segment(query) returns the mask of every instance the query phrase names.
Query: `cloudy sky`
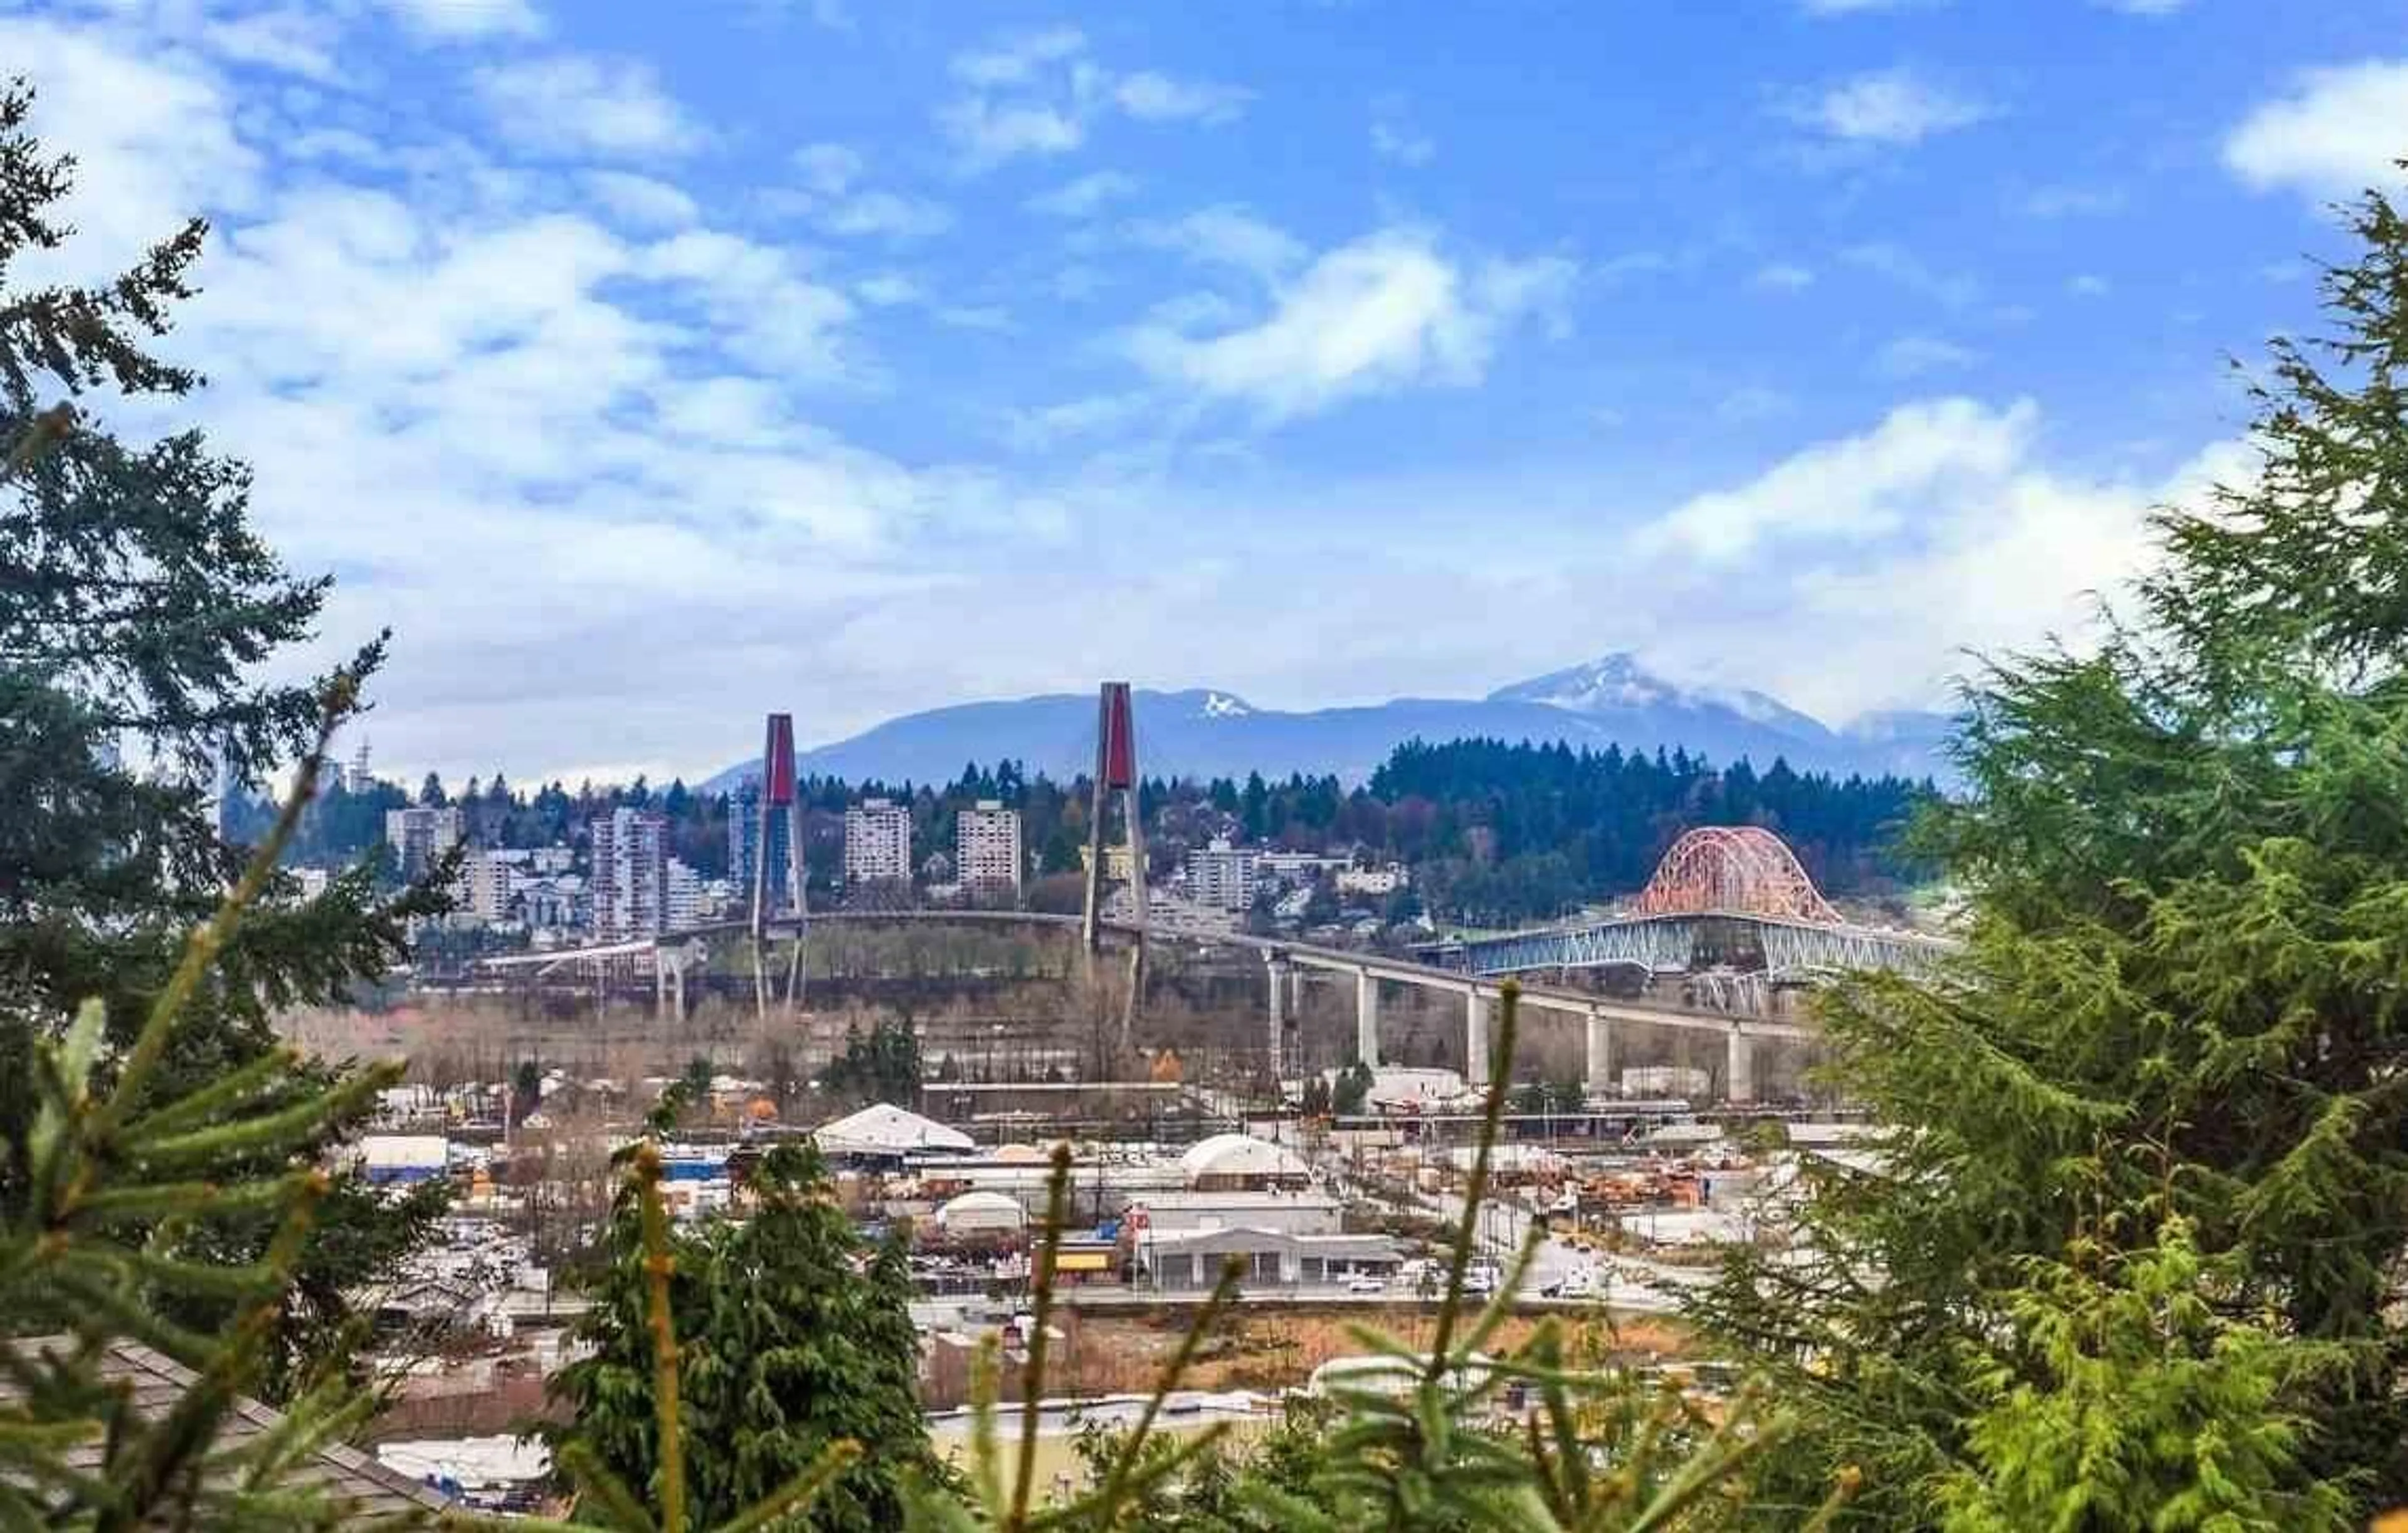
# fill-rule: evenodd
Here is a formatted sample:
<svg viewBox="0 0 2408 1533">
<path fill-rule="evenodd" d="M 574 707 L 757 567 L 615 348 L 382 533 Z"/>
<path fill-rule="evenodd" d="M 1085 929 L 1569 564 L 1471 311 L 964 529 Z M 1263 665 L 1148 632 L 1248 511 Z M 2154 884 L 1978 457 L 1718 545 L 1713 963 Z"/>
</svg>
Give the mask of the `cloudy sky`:
<svg viewBox="0 0 2408 1533">
<path fill-rule="evenodd" d="M 1937 698 L 1966 648 L 2019 643 L 2069 622 L 2139 555 L 2139 509 L 2243 466 L 2233 360 L 2314 320 L 2314 259 L 2343 251 L 2328 206 L 2408 153 L 2408 44 L 2394 4 L 2340 0 L 1713 0 L 1710 5 L 1269 0 L 1240 6 L 1091 6 L 959 0 L 114 0 L 0 7 L 0 64 L 34 79 L 44 135 L 82 160 L 74 265 L 115 268 L 193 210 L 216 222 L 204 284 L 174 342 L 212 381 L 179 415 L 256 466 L 258 518 L 297 569 L 338 576 L 328 643 L 396 630 L 370 731 L 381 764 L 451 775 L 709 771 L 753 748 L 763 709 L 791 709 L 807 743 L 946 701 L 1088 687 L 1099 677 L 1226 688 L 1268 707 L 1469 694 L 1621 648 L 1680 679 L 1758 686 L 1828 719 Z"/>
</svg>

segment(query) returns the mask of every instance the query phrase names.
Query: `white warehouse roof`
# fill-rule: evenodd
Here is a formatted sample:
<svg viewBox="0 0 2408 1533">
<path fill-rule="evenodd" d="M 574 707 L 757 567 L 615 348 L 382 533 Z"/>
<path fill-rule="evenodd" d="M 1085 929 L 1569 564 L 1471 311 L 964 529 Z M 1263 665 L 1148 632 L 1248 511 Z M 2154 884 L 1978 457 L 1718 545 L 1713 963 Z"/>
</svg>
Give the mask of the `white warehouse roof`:
<svg viewBox="0 0 2408 1533">
<path fill-rule="evenodd" d="M 1191 1184 L 1202 1177 L 1304 1177 L 1310 1172 L 1307 1163 L 1293 1152 L 1278 1144 L 1240 1133 L 1226 1133 L 1206 1138 L 1189 1148 L 1182 1156 L 1181 1167 L 1183 1177 Z"/>
<path fill-rule="evenodd" d="M 876 1104 L 821 1126 L 812 1135 L 823 1153 L 887 1155 L 927 1151 L 968 1151 L 974 1147 L 971 1138 L 960 1131 L 891 1104 Z"/>
</svg>

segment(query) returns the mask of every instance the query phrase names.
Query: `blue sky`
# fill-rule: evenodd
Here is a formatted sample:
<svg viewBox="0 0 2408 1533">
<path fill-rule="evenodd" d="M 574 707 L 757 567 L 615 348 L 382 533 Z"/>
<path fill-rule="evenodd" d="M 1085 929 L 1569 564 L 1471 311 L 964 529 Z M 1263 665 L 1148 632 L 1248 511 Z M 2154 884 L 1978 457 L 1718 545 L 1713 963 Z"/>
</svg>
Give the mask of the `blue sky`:
<svg viewBox="0 0 2408 1533">
<path fill-rule="evenodd" d="M 258 468 L 257 516 L 297 568 L 338 575 L 328 645 L 396 629 L 370 734 L 395 768 L 544 774 L 710 769 L 752 748 L 764 709 L 791 709 L 807 742 L 951 700 L 1085 687 L 1101 676 L 1231 689 L 1266 707 L 1469 694 L 1619 648 L 1679 680 L 1757 686 L 1830 720 L 1940 698 L 1964 654 L 2065 629 L 2144 555 L 2142 509 L 2248 471 L 2233 359 L 2314 320 L 2313 258 L 2343 251 L 2329 205 L 2408 154 L 2408 54 L 2395 5 L 2216 0 L 1722 0 L 1694 5 L 1263 0 L 1226 7 L 707 0 L 671 7 L 525 0 L 116 0 L 0 7 L 0 58 L 42 89 L 41 130 L 84 161 L 70 268 L 111 268 L 195 209 L 218 227 L 197 300 L 174 341 L 213 381 L 173 418 L 122 411 L 128 430 L 196 421 Z"/>
</svg>

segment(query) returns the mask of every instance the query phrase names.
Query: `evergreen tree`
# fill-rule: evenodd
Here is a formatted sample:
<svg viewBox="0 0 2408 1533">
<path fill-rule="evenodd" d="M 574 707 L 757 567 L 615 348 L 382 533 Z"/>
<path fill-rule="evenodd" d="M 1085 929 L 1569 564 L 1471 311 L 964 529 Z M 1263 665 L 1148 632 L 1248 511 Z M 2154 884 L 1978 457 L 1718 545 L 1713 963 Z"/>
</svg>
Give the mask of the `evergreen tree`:
<svg viewBox="0 0 2408 1533">
<path fill-rule="evenodd" d="M 833 1203 L 817 1152 L 782 1145 L 765 1155 L 747 1183 L 754 1206 L 742 1223 L 719 1219 L 670 1237 L 670 1309 L 678 1343 L 687 1510 L 695 1526 L 716 1526 L 808 1469 L 835 1442 L 850 1440 L 865 1451 L 792 1526 L 879 1533 L 902 1526 L 902 1485 L 937 1472 L 916 1397 L 917 1340 L 907 1311 L 910 1286 L 901 1247 L 891 1242 L 865 1255 L 846 1214 Z M 609 1234 L 609 1265 L 575 1335 L 595 1350 L 555 1378 L 553 1393 L 575 1409 L 575 1422 L 553 1432 L 555 1443 L 580 1448 L 658 1505 L 660 1450 L 640 1205 L 633 1187 L 621 1199 Z"/>
<path fill-rule="evenodd" d="M 258 683 L 253 667 L 312 636 L 328 583 L 293 578 L 249 525 L 249 472 L 188 431 L 149 444 L 121 440 L 99 415 L 106 393 L 172 399 L 198 379 L 147 351 L 190 293 L 206 226 L 194 220 L 108 284 L 0 291 L 0 442 L 13 443 L 0 494 L 0 1208 L 27 1198 L 36 1043 L 59 1034 L 84 1000 L 98 999 L 109 1046 L 131 1042 L 174 972 L 185 934 L 203 922 L 243 866 L 205 807 L 221 758 L 239 781 L 263 781 L 315 746 L 328 696 L 348 709 L 382 652 L 380 638 L 319 682 Z M 370 869 L 356 867 L 312 901 L 268 900 L 230 933 L 207 981 L 185 997 L 172 1046 L 147 1081 L 163 1101 L 282 1055 L 268 1022 L 275 1008 L 332 1002 L 401 958 L 404 921 L 440 905 L 428 895 L 381 903 Z M 280 1390 L 340 1335 L 343 1289 L 415 1236 L 436 1207 L 424 1199 L 391 1211 L 347 1192 L 320 1210 L 265 1382 Z M 26 130 L 32 92 L 20 81 L 0 89 L 0 268 L 65 238 L 54 210 L 70 186 L 71 162 L 49 157 Z M 258 1259 L 275 1235 L 275 1221 L 255 1210 L 205 1222 L 185 1249 L 239 1263 Z M 173 1297 L 178 1318 L 204 1329 L 223 1322 L 230 1306 L 196 1292 Z M 279 1065 L 271 1080 L 296 1103 L 313 1096 L 330 1077 Z M 271 1170 L 233 1148 L 194 1175 L 230 1179 Z M 142 777 L 122 763 L 129 756 L 156 769 Z"/>
<path fill-rule="evenodd" d="M 2054 651 L 1999 662 L 1973 687 L 1959 752 L 1971 795 L 1928 811 L 1917 838 L 1971 895 L 1970 948 L 1956 971 L 1934 986 L 1869 976 L 1840 986 L 1822 1008 L 1842 1085 L 1890 1124 L 1880 1177 L 1835 1180 L 1806 1207 L 1795 1265 L 1742 1256 L 1698 1309 L 1711 1330 L 1771 1368 L 1813 1414 L 1794 1450 L 1809 1476 L 1857 1461 L 1894 1516 L 1958 1512 L 1970 1526 L 2299 1527 L 2332 1524 L 2336 1487 L 2362 1512 L 2408 1499 L 2408 1401 L 2398 1386 L 2408 1348 L 2397 1287 L 2408 1251 L 2408 1047 L 2398 984 L 2408 959 L 2408 509 L 2407 505 L 2408 230 L 2386 199 L 2372 195 L 2354 212 L 2360 254 L 2324 279 L 2332 332 L 2318 343 L 2278 341 L 2258 414 L 2258 475 L 2154 519 L 2164 555 L 2091 655 Z M 2036 1459 L 2081 1447 L 2078 1472 Z"/>
</svg>

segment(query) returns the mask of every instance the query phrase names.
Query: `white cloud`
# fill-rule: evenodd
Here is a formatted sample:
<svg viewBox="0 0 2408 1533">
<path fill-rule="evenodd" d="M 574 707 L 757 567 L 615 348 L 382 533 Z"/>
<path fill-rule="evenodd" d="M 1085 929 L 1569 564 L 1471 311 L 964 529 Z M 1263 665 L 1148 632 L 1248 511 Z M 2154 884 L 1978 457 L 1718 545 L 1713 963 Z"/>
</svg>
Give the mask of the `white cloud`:
<svg viewBox="0 0 2408 1533">
<path fill-rule="evenodd" d="M 1370 140 L 1374 152 L 1382 158 L 1411 166 L 1419 166 L 1428 163 L 1436 156 L 1437 147 L 1431 136 L 1383 117 L 1373 122 L 1370 128 Z"/>
<path fill-rule="evenodd" d="M 1013 447 L 1029 451 L 1045 451 L 1070 439 L 1134 427 L 1158 408 L 1157 402 L 1145 394 L 1094 395 L 1034 408 L 1015 408 L 1007 413 L 1005 436 Z"/>
<path fill-rule="evenodd" d="M 966 83 L 984 89 L 1029 83 L 1046 65 L 1063 62 L 1085 52 L 1086 37 L 1075 28 L 1058 27 L 1020 36 L 982 50 L 956 54 L 950 65 L 954 76 Z"/>
<path fill-rule="evenodd" d="M 1810 268 L 1792 263 L 1772 263 L 1760 267 L 1752 278 L 1752 285 L 1759 289 L 1781 293 L 1795 293 L 1810 287 L 1814 282 L 1814 274 Z"/>
<path fill-rule="evenodd" d="M 1111 87 L 1112 99 L 1125 113 L 1141 121 L 1196 120 L 1210 122 L 1226 122 L 1240 115 L 1252 94 L 1242 88 L 1208 82 L 1183 81 L 1152 71 L 1140 71 L 1122 77 Z"/>
<path fill-rule="evenodd" d="M 2396 185 L 2401 179 L 2396 161 L 2408 153 L 2408 60 L 2370 59 L 2352 64 L 2310 70 L 2300 76 L 2290 94 L 2257 106 L 2224 141 L 2224 164 L 2255 189 L 2292 189 L 2317 199 L 2347 198 L 2370 187 Z"/>
<path fill-rule="evenodd" d="M 1748 644 L 1786 699 L 1835 717 L 1860 707 L 1917 701 L 1915 691 L 1935 682 L 1952 653 L 2030 646 L 2055 634 L 2080 650 L 2096 635 L 2094 596 L 2111 597 L 2154 556 L 2145 516 L 2156 504 L 2198 503 L 2207 484 L 2246 482 L 2250 455 L 2240 443 L 2217 443 L 2155 481 L 2067 474 L 2038 461 L 2028 433 L 2002 456 L 1979 447 L 1956 461 L 1938 464 L 1925 479 L 1925 498 L 1910 536 L 1887 550 L 1840 549 L 1826 558 L 1795 547 L 1786 550 L 1785 642 L 1813 655 L 1812 666 L 1780 657 L 1766 636 Z"/>
<path fill-rule="evenodd" d="M 875 275 L 856 282 L 853 291 L 865 302 L 880 308 L 895 307 L 918 301 L 922 295 L 920 286 L 903 274 L 888 272 Z"/>
<path fill-rule="evenodd" d="M 1094 217 L 1108 203 L 1133 195 L 1140 184 L 1134 177 L 1118 171 L 1103 170 L 1088 174 L 1029 199 L 1023 205 L 1027 210 L 1057 218 L 1081 220 Z"/>
<path fill-rule="evenodd" d="M 527 149 L 548 153 L 646 156 L 676 155 L 697 148 L 705 136 L 679 105 L 662 91 L 648 66 L 632 61 L 564 54 L 478 68 L 471 76 L 472 85 L 507 135 Z"/>
<path fill-rule="evenodd" d="M 2093 4 L 2104 8 L 2136 16 L 2159 17 L 2172 15 L 2183 9 L 2189 4 L 2189 0 L 2092 0 Z"/>
<path fill-rule="evenodd" d="M 1043 104 L 999 104 L 986 97 L 971 97 L 946 105 L 939 111 L 939 124 L 964 152 L 966 165 L 976 171 L 1025 155 L 1055 155 L 1077 149 L 1085 139 L 1084 124 L 1069 112 Z"/>
<path fill-rule="evenodd" d="M 220 58 L 295 75 L 324 84 L 340 84 L 340 74 L 334 58 L 339 29 L 331 17 L 294 9 L 265 9 L 238 15 L 223 14 L 193 18 L 192 42 Z"/>
<path fill-rule="evenodd" d="M 1856 144 L 1908 147 L 1933 136 L 1963 128 L 1993 115 L 1985 105 L 1922 78 L 1904 66 L 1861 74 L 1832 84 L 1811 100 L 1793 104 L 1790 116 L 1835 140 Z"/>
<path fill-rule="evenodd" d="M 597 170 L 585 173 L 581 180 L 594 200 L 624 222 L 642 227 L 680 227 L 698 222 L 701 210 L 694 198 L 674 185 L 652 178 L 617 170 Z"/>
<path fill-rule="evenodd" d="M 1970 366 L 1980 358 L 1973 351 L 1943 338 L 1922 335 L 1908 335 L 1885 343 L 1876 356 L 1875 368 L 1884 375 L 1895 379 L 1910 379 L 1936 371 Z"/>
<path fill-rule="evenodd" d="M 2068 280 L 2067 291 L 2073 295 L 2086 297 L 2104 296 L 2112 291 L 2110 282 L 2104 278 L 2097 275 L 2085 273 L 2076 275 Z"/>
<path fill-rule="evenodd" d="M 252 207 L 263 191 L 264 159 L 232 131 L 235 95 L 215 75 L 170 53 L 110 42 L 52 22 L 0 17 L 0 56 L 35 84 L 33 128 L 54 149 L 71 148 L 79 160 L 75 191 L 65 205 L 65 218 L 79 233 L 60 251 L 25 251 L 9 275 L 23 280 L 113 276 L 202 208 L 239 211 Z"/>
<path fill-rule="evenodd" d="M 544 17 L 528 0 L 381 0 L 381 4 L 412 31 L 430 37 L 445 39 L 468 39 L 494 36 L 532 36 L 541 35 L 545 28 Z"/>
<path fill-rule="evenodd" d="M 1111 111 L 1140 122 L 1226 122 L 1240 113 L 1253 93 L 1239 86 L 1178 79 L 1153 69 L 1118 73 L 1089 58 L 1087 38 L 1074 28 L 1058 27 L 1009 38 L 986 49 L 956 54 L 951 62 L 952 74 L 971 92 L 937 108 L 936 122 L 962 153 L 964 169 L 976 173 L 1018 157 L 1061 154 L 1082 146 L 1093 119 Z"/>
<path fill-rule="evenodd" d="M 1270 422 L 1315 412 L 1349 397 L 1421 384 L 1469 385 L 1483 379 L 1503 332 L 1526 316 L 1559 308 L 1577 272 L 1571 262 L 1551 257 L 1464 265 L 1446 258 L 1426 234 L 1388 229 L 1326 252 L 1274 291 L 1269 312 L 1251 325 L 1201 336 L 1160 319 L 1133 330 L 1125 339 L 1129 353 L 1149 374 L 1208 397 L 1248 403 Z"/>
<path fill-rule="evenodd" d="M 953 226 L 953 214 L 942 206 L 927 200 L 886 192 L 868 192 L 847 199 L 828 208 L 821 220 L 823 226 L 837 235 L 851 236 L 882 236 L 899 240 L 918 239 L 940 233 Z"/>
<path fill-rule="evenodd" d="M 1302 242 L 1238 205 L 1224 205 L 1201 209 L 1176 220 L 1138 225 L 1130 233 L 1142 243 L 1181 252 L 1197 261 L 1226 265 L 1272 278 L 1301 264 L 1311 252 Z"/>
<path fill-rule="evenodd" d="M 1891 535 L 1914 519 L 1939 492 L 1963 477 L 1992 480 L 2007 473 L 2028 452 L 2038 421 L 2038 408 L 2028 400 L 1996 412 L 1969 398 L 1956 397 L 1901 406 L 1868 435 L 1820 444 L 1799 452 L 1742 488 L 1698 495 L 1651 525 L 1645 541 L 1653 548 L 1673 547 L 1708 561 L 1731 561 L 1762 544 L 1807 539 L 1870 542 Z"/>
</svg>

